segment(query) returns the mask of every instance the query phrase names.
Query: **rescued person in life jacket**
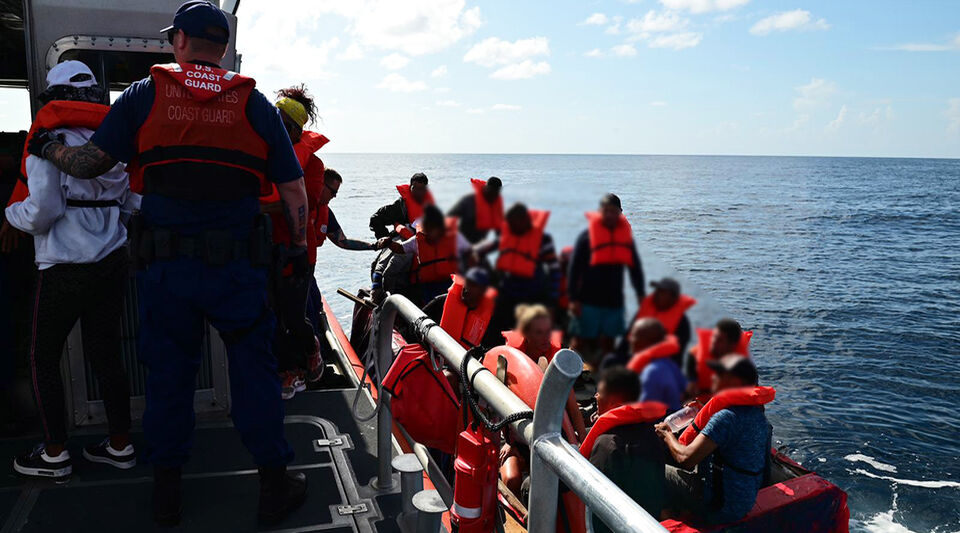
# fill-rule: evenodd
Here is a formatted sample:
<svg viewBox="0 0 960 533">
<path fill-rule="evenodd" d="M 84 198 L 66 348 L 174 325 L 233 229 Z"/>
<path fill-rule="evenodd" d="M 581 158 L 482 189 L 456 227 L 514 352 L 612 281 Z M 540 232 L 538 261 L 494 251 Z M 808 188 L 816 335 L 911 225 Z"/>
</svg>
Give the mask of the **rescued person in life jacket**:
<svg viewBox="0 0 960 533">
<path fill-rule="evenodd" d="M 439 208 L 430 203 L 424 209 L 416 234 L 402 242 L 387 240 L 381 242 L 395 253 L 412 255 L 414 259 L 410 271 L 410 285 L 406 290 L 407 296 L 415 303 L 421 306 L 443 293 L 450 287 L 452 275 L 461 271 L 461 266 L 472 254 L 472 247 L 459 232 L 457 219 L 451 217 L 445 218 Z"/>
<path fill-rule="evenodd" d="M 666 457 L 666 448 L 655 431 L 654 424 L 662 419 L 667 411 L 666 406 L 660 402 L 641 399 L 641 385 L 635 373 L 619 365 L 603 370 L 598 383 L 596 397 L 598 418 L 580 448 L 582 454 L 609 479 L 654 517 L 660 517 L 666 501 L 664 474 Z M 611 531 L 596 517 L 593 522 L 594 532 Z"/>
<path fill-rule="evenodd" d="M 455 339 L 466 349 L 478 346 L 492 347 L 498 345 L 501 341 L 499 333 L 489 327 L 498 293 L 492 286 L 489 272 L 479 267 L 472 267 L 463 276 L 453 275 L 453 283 L 447 292 L 436 297 L 423 308 L 423 312 L 438 324 L 445 331 Z"/>
<path fill-rule="evenodd" d="M 378 209 L 370 218 L 369 225 L 370 229 L 378 239 L 390 236 L 397 226 L 406 226 L 413 231 L 414 223 L 423 215 L 425 207 L 435 203 L 428 185 L 429 181 L 425 173 L 419 172 L 410 177 L 409 184 L 399 185 L 396 188 L 400 196 L 397 200 Z"/>
<path fill-rule="evenodd" d="M 656 430 L 665 443 L 676 467 L 667 465 L 666 480 L 670 517 L 692 517 L 695 522 L 713 524 L 734 522 L 745 516 L 754 506 L 758 492 L 768 481 L 771 443 L 771 428 L 765 416 L 764 405 L 774 400 L 774 388 L 758 386 L 758 372 L 750 358 L 739 354 L 730 354 L 707 362 L 712 371 L 712 397 L 697 414 L 692 424 L 677 438 L 666 423 L 657 424 Z"/>
<path fill-rule="evenodd" d="M 615 339 L 626 333 L 624 287 L 624 270 L 628 271 L 638 302 L 644 298 L 644 278 L 641 263 L 633 237 L 631 225 L 623 214 L 620 198 L 613 194 L 607 194 L 601 198 L 598 211 L 586 213 L 588 228 L 580 234 L 576 241 L 567 279 L 569 300 L 571 348 L 583 354 L 589 365 L 597 366 L 602 358 L 613 351 Z"/>
<path fill-rule="evenodd" d="M 708 363 L 712 360 L 717 360 L 724 355 L 734 353 L 749 356 L 748 345 L 752 336 L 752 332 L 743 330 L 736 320 L 729 318 L 725 318 L 718 321 L 714 329 L 697 329 L 698 344 L 690 349 L 684 358 L 683 370 L 688 382 L 688 396 L 694 396 L 711 391 L 713 371 Z"/>
<path fill-rule="evenodd" d="M 457 217 L 460 221 L 460 230 L 466 239 L 473 244 L 477 244 L 487 237 L 490 231 L 499 232 L 503 224 L 504 208 L 503 199 L 501 195 L 502 181 L 497 177 L 491 177 L 487 180 L 473 179 L 469 180 L 474 191 L 460 198 L 448 212 L 448 216 Z"/>
<path fill-rule="evenodd" d="M 43 442 L 13 460 L 14 471 L 26 477 L 68 480 L 72 473 L 72 459 L 67 447 L 67 416 L 60 368 L 67 336 L 78 321 L 83 329 L 83 349 L 94 370 L 108 420 L 109 437 L 82 450 L 86 460 L 125 469 L 135 467 L 138 458 L 128 436 L 131 423 L 129 389 L 120 351 L 124 290 L 129 272 L 125 221 L 140 204 L 140 196 L 131 192 L 125 165 L 115 164 L 95 181 L 78 179 L 58 169 L 53 163 L 25 152 L 20 164 L 27 183 L 21 182 L 23 196 L 6 208 L 4 225 L 32 235 L 39 278 L 36 282 L 30 348 L 30 364 L 38 410 L 44 430 Z M 38 97 L 44 104 L 37 115 L 31 130 L 51 129 L 67 147 L 86 144 L 110 109 L 102 104 L 104 93 L 90 69 L 80 61 L 67 61 L 54 66 L 47 75 L 48 87 Z"/>
<path fill-rule="evenodd" d="M 641 401 L 655 401 L 665 404 L 671 413 L 681 407 L 686 389 L 686 380 L 674 359 L 679 353 L 680 347 L 676 337 L 667 333 L 663 325 L 656 318 L 644 318 L 634 323 L 629 334 L 629 338 L 632 354 L 626 364 L 627 369 L 639 375 L 642 390 Z"/>
<path fill-rule="evenodd" d="M 663 325 L 667 333 L 676 337 L 680 345 L 675 361 L 677 365 L 682 365 L 682 358 L 691 337 L 691 324 L 686 314 L 687 310 L 694 306 L 697 302 L 694 298 L 682 293 L 680 284 L 674 278 L 667 277 L 649 283 L 654 290 L 640 301 L 640 306 L 634 321 L 644 318 L 655 318 Z"/>
<path fill-rule="evenodd" d="M 558 258 L 552 237 L 545 230 L 550 215 L 548 211 L 531 210 L 521 203 L 516 203 L 507 210 L 499 236 L 475 247 L 478 256 L 484 257 L 494 251 L 498 252 L 495 269 L 499 279 L 499 297 L 494 323 L 498 330 L 514 329 L 516 307 L 521 304 L 542 304 L 553 310 L 559 297 L 561 273 Z"/>
</svg>

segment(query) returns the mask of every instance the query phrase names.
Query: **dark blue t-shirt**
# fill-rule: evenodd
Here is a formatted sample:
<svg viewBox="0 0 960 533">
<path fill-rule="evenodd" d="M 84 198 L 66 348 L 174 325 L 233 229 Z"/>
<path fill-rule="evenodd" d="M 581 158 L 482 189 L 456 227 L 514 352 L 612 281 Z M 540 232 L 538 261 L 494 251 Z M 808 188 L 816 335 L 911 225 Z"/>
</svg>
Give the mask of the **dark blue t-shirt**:
<svg viewBox="0 0 960 533">
<path fill-rule="evenodd" d="M 259 209 L 259 203 L 256 198 L 228 201 L 187 201 L 152 195 L 145 195 L 140 209 L 148 225 L 170 228 L 182 233 L 193 233 L 206 229 L 229 229 L 239 236 L 248 232 Z M 147 119 L 155 101 L 155 85 L 149 76 L 129 86 L 112 105 L 110 111 L 91 139 L 94 144 L 113 158 L 128 163 L 137 154 L 136 141 L 137 132 Z M 302 177 L 302 171 L 277 109 L 261 92 L 252 90 L 246 108 L 247 118 L 254 130 L 268 144 L 267 178 L 274 183 L 289 182 Z"/>
<path fill-rule="evenodd" d="M 723 504 L 719 511 L 711 515 L 712 521 L 723 523 L 739 520 L 752 509 L 763 480 L 763 472 L 769 451 L 769 427 L 763 407 L 753 406 L 734 406 L 720 411 L 713 415 L 702 432 L 716 444 L 717 448 L 710 457 L 710 469 L 718 457 L 726 464 L 742 470 L 758 473 L 754 476 L 728 467 L 723 468 Z M 709 503 L 714 492 L 712 470 L 706 474 L 705 491 L 704 495 Z"/>
</svg>

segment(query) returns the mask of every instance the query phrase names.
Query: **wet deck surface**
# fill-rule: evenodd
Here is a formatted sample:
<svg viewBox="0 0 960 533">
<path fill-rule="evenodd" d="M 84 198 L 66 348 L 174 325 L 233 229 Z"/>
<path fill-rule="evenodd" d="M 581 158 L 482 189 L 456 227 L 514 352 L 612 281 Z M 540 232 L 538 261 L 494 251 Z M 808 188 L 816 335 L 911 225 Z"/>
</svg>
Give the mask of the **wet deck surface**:
<svg viewBox="0 0 960 533">
<path fill-rule="evenodd" d="M 374 422 L 358 424 L 349 413 L 353 390 L 328 390 L 300 393 L 287 404 L 287 436 L 297 455 L 290 468 L 306 473 L 309 487 L 307 503 L 274 531 L 379 532 L 398 531 L 393 518 L 399 511 L 399 494 L 378 495 L 368 486 L 376 475 L 376 436 Z M 25 532 L 162 531 L 151 523 L 152 468 L 144 463 L 125 471 L 85 461 L 81 449 L 103 437 L 98 431 L 75 431 L 68 446 L 74 459 L 74 475 L 68 483 L 58 485 L 48 481 L 26 481 L 12 472 L 12 457 L 29 449 L 36 439 L 0 440 L 0 456 L 5 461 L 0 478 L 0 533 Z M 192 458 L 184 468 L 182 526 L 168 531 L 199 532 L 224 531 L 256 531 L 255 517 L 259 483 L 256 469 L 229 420 L 198 424 Z M 337 507 L 365 505 L 367 511 L 354 514 L 341 514 Z M 143 449 L 142 434 L 134 434 L 134 444 Z"/>
</svg>

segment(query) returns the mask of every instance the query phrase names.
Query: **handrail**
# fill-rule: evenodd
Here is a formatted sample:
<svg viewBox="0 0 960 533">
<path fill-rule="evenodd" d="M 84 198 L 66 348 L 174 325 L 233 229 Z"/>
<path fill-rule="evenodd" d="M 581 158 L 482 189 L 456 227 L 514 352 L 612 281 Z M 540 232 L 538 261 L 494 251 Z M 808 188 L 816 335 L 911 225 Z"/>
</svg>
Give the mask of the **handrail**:
<svg viewBox="0 0 960 533">
<path fill-rule="evenodd" d="M 531 447 L 531 504 L 528 527 L 530 533 L 554 533 L 556 528 L 558 478 L 562 480 L 606 524 L 618 532 L 641 533 L 666 531 L 658 522 L 560 437 L 564 408 L 574 381 L 582 369 L 582 359 L 572 350 L 560 350 L 549 365 L 539 392 L 533 421 L 521 420 L 511 424 L 517 435 Z M 376 359 L 380 381 L 393 360 L 393 327 L 398 314 L 415 327 L 419 335 L 454 368 L 459 369 L 466 353 L 463 347 L 433 322 L 413 303 L 401 295 L 392 295 L 385 300 L 379 310 L 376 327 Z M 474 389 L 499 417 L 506 417 L 530 408 L 490 372 L 480 371 L 483 367 L 481 362 L 471 359 L 467 363 L 467 370 L 473 378 Z M 382 403 L 378 415 L 378 476 L 376 487 L 383 491 L 392 488 L 392 416 L 389 408 L 390 392 L 381 388 L 378 399 Z"/>
</svg>

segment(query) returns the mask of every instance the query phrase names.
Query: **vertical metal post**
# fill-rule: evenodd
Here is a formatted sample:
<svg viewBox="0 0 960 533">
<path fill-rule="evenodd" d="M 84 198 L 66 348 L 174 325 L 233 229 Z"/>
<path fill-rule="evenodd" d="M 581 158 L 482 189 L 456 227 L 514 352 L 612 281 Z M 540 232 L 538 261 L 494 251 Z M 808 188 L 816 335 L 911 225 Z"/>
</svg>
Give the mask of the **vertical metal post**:
<svg viewBox="0 0 960 533">
<path fill-rule="evenodd" d="M 413 496 L 423 490 L 423 468 L 416 454 L 412 453 L 395 456 L 392 461 L 392 465 L 394 469 L 400 472 L 401 484 L 401 495 L 402 511 L 405 513 L 412 513 L 416 510 L 413 504 Z"/>
<path fill-rule="evenodd" d="M 543 459 L 535 450 L 535 444 L 541 438 L 560 435 L 566 403 L 575 381 L 583 371 L 583 362 L 579 355 L 567 348 L 557 353 L 548 367 L 538 393 L 533 422 L 533 437 L 530 442 L 531 458 L 531 482 L 528 532 L 533 533 L 554 533 L 556 529 L 558 478 Z"/>
<path fill-rule="evenodd" d="M 372 485 L 380 491 L 391 491 L 394 487 L 393 473 L 391 463 L 393 452 L 392 433 L 393 423 L 390 408 L 391 394 L 386 390 L 380 387 L 377 400 L 379 408 L 377 423 L 378 476 Z M 379 316 L 375 318 L 377 322 L 377 338 L 370 341 L 375 342 L 376 372 L 371 376 L 374 383 L 379 384 L 392 363 L 393 355 L 392 335 L 394 322 L 397 314 L 397 308 L 393 296 L 384 302 L 379 311 Z"/>
<path fill-rule="evenodd" d="M 417 520 L 416 533 L 436 533 L 440 532 L 442 514 L 448 510 L 436 490 L 425 490 L 416 494 L 413 498 L 413 502 L 418 512 Z"/>
</svg>

